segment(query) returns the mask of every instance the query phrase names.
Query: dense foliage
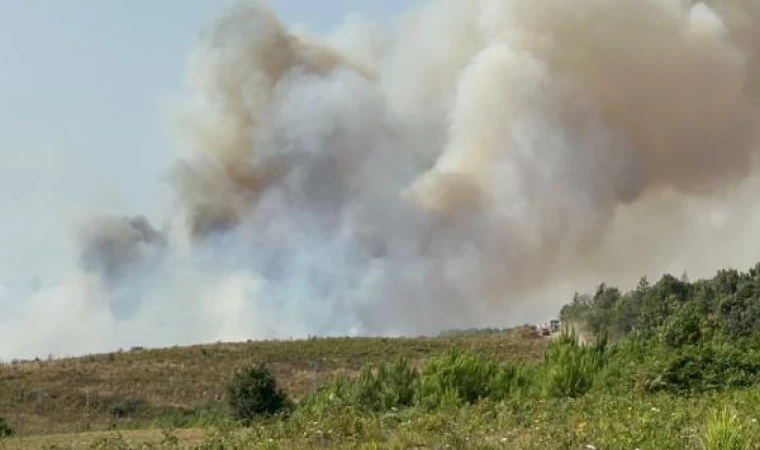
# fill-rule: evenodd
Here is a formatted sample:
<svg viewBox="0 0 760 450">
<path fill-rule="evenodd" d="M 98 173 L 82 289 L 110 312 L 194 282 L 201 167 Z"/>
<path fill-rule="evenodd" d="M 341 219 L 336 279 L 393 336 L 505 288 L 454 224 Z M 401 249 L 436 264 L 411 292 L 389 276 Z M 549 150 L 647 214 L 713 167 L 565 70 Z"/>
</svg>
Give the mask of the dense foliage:
<svg viewBox="0 0 760 450">
<path fill-rule="evenodd" d="M 735 270 L 720 270 L 713 279 L 690 282 L 685 275 L 679 279 L 667 274 L 653 286 L 643 277 L 634 290 L 624 293 L 618 289 L 601 284 L 593 296 L 576 294 L 571 303 L 562 308 L 561 317 L 564 321 L 581 324 L 593 333 L 607 332 L 612 336 L 623 336 L 633 333 L 651 337 L 659 333 L 666 344 L 677 347 L 719 337 L 735 340 L 748 339 L 754 336 L 760 324 L 760 263 L 745 273 Z"/>
<path fill-rule="evenodd" d="M 235 418 L 247 424 L 257 416 L 272 415 L 281 411 L 287 407 L 289 402 L 286 394 L 278 388 L 274 375 L 262 364 L 245 367 L 236 372 L 231 378 L 227 386 L 229 404 L 232 409 Z"/>
<path fill-rule="evenodd" d="M 678 279 L 668 274 L 652 286 L 643 278 L 635 289 L 625 293 L 602 284 L 593 296 L 576 294 L 571 302 L 562 309 L 561 316 L 563 320 L 595 333 L 609 334 L 622 342 L 638 341 L 645 344 L 646 351 L 638 355 L 645 356 L 630 368 L 637 371 L 639 386 L 649 391 L 666 391 L 679 394 L 748 387 L 757 383 L 760 371 L 760 264 L 748 271 L 722 270 L 712 279 L 691 282 L 684 276 Z"/>
</svg>

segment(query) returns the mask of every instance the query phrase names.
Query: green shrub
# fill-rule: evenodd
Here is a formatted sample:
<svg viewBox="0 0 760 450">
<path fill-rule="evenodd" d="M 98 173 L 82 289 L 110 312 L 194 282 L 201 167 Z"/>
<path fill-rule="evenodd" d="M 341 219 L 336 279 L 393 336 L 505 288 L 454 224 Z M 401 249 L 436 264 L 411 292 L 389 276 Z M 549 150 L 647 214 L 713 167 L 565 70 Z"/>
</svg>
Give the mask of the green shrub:
<svg viewBox="0 0 760 450">
<path fill-rule="evenodd" d="M 595 377 L 594 388 L 609 393 L 623 394 L 633 391 L 640 378 L 640 367 L 655 355 L 658 347 L 657 341 L 634 335 L 619 342 L 605 350 L 605 355 L 603 359 L 603 363 Z"/>
<path fill-rule="evenodd" d="M 495 363 L 482 357 L 457 350 L 450 350 L 429 361 L 421 376 L 418 391 L 418 401 L 424 406 L 433 408 L 453 403 L 473 403 L 481 399 L 495 396 L 500 392 L 499 383 L 505 381 L 505 375 L 500 372 L 500 367 Z"/>
<path fill-rule="evenodd" d="M 14 430 L 11 426 L 9 422 L 4 418 L 0 417 L 0 439 L 6 438 L 11 436 L 14 434 Z"/>
<path fill-rule="evenodd" d="M 574 331 L 564 331 L 556 340 L 550 343 L 545 354 L 542 366 L 544 383 L 543 388 L 545 394 L 555 398 L 568 397 L 574 398 L 584 395 L 592 388 L 596 376 L 604 364 L 606 355 L 606 338 L 600 338 L 594 346 L 587 346 L 581 345 Z"/>
<path fill-rule="evenodd" d="M 727 408 L 723 408 L 709 419 L 708 425 L 703 440 L 703 446 L 705 450 L 746 450 L 750 448 L 750 439 L 749 434 L 746 428 L 741 422 L 736 413 Z"/>
<path fill-rule="evenodd" d="M 341 378 L 321 386 L 314 391 L 306 395 L 300 400 L 294 413 L 297 416 L 301 415 L 322 417 L 329 413 L 330 411 L 350 406 L 351 402 L 350 395 L 350 385 L 351 381 L 344 378 Z"/>
<path fill-rule="evenodd" d="M 651 379 L 648 384 L 650 391 L 664 391 L 681 394 L 702 392 L 714 390 L 745 388 L 757 383 L 760 372 L 760 354 L 750 349 L 746 349 L 730 343 L 722 344 L 706 344 L 695 346 L 688 346 L 680 349 L 664 352 L 661 361 L 648 368 Z"/>
<path fill-rule="evenodd" d="M 389 365 L 382 364 L 376 367 L 371 365 L 365 367 L 361 372 L 358 378 L 351 386 L 353 390 L 350 394 L 356 405 L 365 407 L 375 410 L 388 410 L 392 408 L 407 407 L 413 404 L 415 396 L 415 384 L 418 378 L 418 373 L 402 358 Z"/>
<path fill-rule="evenodd" d="M 364 367 L 356 379 L 341 378 L 326 385 L 306 397 L 299 403 L 298 411 L 318 416 L 348 408 L 376 412 L 420 406 L 431 408 L 439 408 L 477 402 L 482 399 L 502 400 L 513 393 L 530 390 L 536 374 L 536 367 L 522 364 L 499 364 L 486 358 L 458 350 L 449 350 L 429 361 L 421 374 L 402 359 L 388 365 L 371 365 Z"/>
<path fill-rule="evenodd" d="M 290 403 L 285 393 L 277 387 L 276 380 L 267 367 L 261 364 L 244 368 L 233 375 L 227 386 L 228 402 L 232 409 L 235 418 L 245 423 L 250 423 L 252 419 L 258 416 L 272 415 L 286 409 Z"/>
<path fill-rule="evenodd" d="M 363 368 L 356 379 L 341 378 L 325 385 L 312 394 L 305 397 L 299 404 L 299 410 L 308 410 L 312 413 L 319 415 L 336 408 L 347 407 L 357 408 L 372 411 L 385 411 L 395 408 L 413 407 L 419 374 L 405 359 L 399 359 L 390 364 L 368 365 Z"/>
<path fill-rule="evenodd" d="M 663 326 L 660 334 L 662 342 L 667 346 L 672 348 L 676 348 L 688 345 L 695 345 L 702 341 L 701 323 L 703 315 L 699 310 L 699 305 L 696 303 L 689 303 L 682 306 L 667 323 Z"/>
<path fill-rule="evenodd" d="M 504 364 L 499 367 L 498 371 L 494 376 L 489 387 L 489 398 L 496 400 L 505 399 L 516 394 L 528 393 L 532 390 L 537 373 L 537 367 L 533 365 L 519 364 Z"/>
</svg>

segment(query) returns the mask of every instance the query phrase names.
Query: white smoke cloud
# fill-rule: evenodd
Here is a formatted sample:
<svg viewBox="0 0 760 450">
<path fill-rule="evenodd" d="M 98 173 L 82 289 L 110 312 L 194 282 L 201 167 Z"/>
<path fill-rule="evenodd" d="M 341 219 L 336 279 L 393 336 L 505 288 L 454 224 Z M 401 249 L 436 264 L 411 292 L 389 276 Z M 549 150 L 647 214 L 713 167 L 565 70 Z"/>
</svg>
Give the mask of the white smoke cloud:
<svg viewBox="0 0 760 450">
<path fill-rule="evenodd" d="M 549 0 L 434 0 L 402 15 L 389 30 L 362 18 L 352 18 L 330 36 L 318 37 L 285 27 L 271 10 L 259 3 L 241 5 L 218 18 L 201 35 L 188 67 L 189 101 L 178 108 L 177 137 L 187 149 L 171 179 L 178 201 L 161 231 L 137 219 L 102 219 L 84 230 L 84 266 L 73 260 L 69 278 L 32 289 L 6 289 L 0 303 L 9 314 L 0 321 L 0 358 L 90 352 L 134 345 L 168 345 L 221 340 L 328 335 L 433 333 L 454 326 L 515 325 L 554 313 L 573 291 L 603 280 L 631 286 L 639 276 L 686 270 L 697 277 L 725 265 L 751 265 L 760 253 L 752 231 L 760 219 L 750 208 L 756 191 L 760 10 L 752 1 L 584 0 L 557 3 Z"/>
</svg>

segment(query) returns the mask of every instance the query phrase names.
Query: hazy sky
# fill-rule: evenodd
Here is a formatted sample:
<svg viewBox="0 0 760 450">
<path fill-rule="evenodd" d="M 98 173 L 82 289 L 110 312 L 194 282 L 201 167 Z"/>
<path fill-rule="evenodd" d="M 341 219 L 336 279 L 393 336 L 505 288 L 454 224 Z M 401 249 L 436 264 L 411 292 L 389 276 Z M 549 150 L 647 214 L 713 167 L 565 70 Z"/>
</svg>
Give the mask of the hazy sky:
<svg viewBox="0 0 760 450">
<path fill-rule="evenodd" d="M 70 245 L 70 223 L 94 212 L 143 213 L 159 220 L 158 185 L 164 169 L 172 157 L 170 141 L 161 117 L 161 106 L 182 87 L 184 67 L 196 33 L 214 15 L 233 2 L 226 0 L 0 0 L 0 213 L 0 282 L 28 273 L 34 267 L 42 273 L 55 269 L 58 262 L 41 255 L 67 254 L 61 246 Z M 303 24 L 316 31 L 327 31 L 340 24 L 347 13 L 357 12 L 384 21 L 400 10 L 410 0 L 272 0 L 284 22 Z"/>
</svg>

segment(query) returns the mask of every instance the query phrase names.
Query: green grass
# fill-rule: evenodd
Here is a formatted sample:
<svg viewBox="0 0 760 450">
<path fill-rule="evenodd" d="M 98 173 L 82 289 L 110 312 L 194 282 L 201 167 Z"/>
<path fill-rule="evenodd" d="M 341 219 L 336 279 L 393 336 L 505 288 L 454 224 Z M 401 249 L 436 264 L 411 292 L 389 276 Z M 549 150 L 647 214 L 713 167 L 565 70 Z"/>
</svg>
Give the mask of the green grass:
<svg viewBox="0 0 760 450">
<path fill-rule="evenodd" d="M 179 442 L 201 448 L 288 449 L 325 448 L 377 448 L 400 449 L 411 448 L 502 449 L 586 449 L 590 445 L 598 449 L 678 449 L 719 448 L 729 450 L 740 447 L 707 447 L 705 436 L 716 434 L 713 415 L 727 407 L 736 411 L 736 421 L 742 424 L 743 442 L 760 443 L 760 429 L 753 421 L 760 413 L 760 390 L 710 394 L 697 398 L 675 397 L 663 394 L 642 397 L 634 394 L 623 396 L 590 395 L 577 399 L 569 398 L 530 402 L 515 399 L 502 402 L 483 401 L 474 404 L 433 411 L 417 408 L 386 412 L 381 414 L 355 410 L 323 411 L 321 416 L 294 416 L 286 420 L 270 419 L 246 429 L 233 427 L 209 428 L 202 431 L 174 430 Z M 160 432 L 125 432 L 120 436 L 115 432 L 108 434 L 56 436 L 51 440 L 62 448 L 120 448 L 138 448 L 146 442 L 158 448 L 178 448 Z M 50 439 L 30 437 L 25 440 L 10 440 L 7 448 L 39 448 L 50 444 Z"/>
<path fill-rule="evenodd" d="M 704 440 L 704 446 L 705 450 L 745 450 L 749 449 L 751 440 L 750 433 L 743 421 L 735 411 L 727 408 L 724 408 L 717 412 L 710 418 Z"/>
</svg>

